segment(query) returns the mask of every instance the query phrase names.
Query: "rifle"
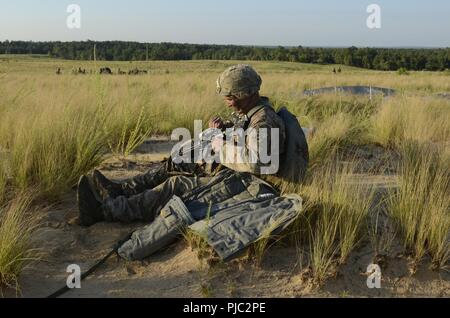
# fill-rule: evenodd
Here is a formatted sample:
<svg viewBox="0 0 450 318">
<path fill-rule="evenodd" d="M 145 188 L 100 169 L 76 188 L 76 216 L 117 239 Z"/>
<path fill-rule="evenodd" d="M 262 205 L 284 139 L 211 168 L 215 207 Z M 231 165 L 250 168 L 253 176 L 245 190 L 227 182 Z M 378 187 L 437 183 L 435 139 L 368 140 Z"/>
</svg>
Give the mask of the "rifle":
<svg viewBox="0 0 450 318">
<path fill-rule="evenodd" d="M 222 137 L 221 138 L 225 139 L 226 135 L 225 136 L 226 129 L 231 128 L 236 128 L 243 127 L 246 119 L 234 111 L 231 115 L 230 119 L 224 122 L 224 126 L 222 129 L 216 128 L 209 128 L 203 131 L 199 134 L 197 138 L 191 139 L 187 141 L 182 144 L 175 147 L 171 153 L 171 159 L 177 159 L 180 161 L 185 161 L 187 155 L 190 154 L 190 162 L 195 162 L 194 158 L 204 158 L 208 157 L 208 154 L 211 154 L 211 143 L 213 139 Z"/>
<path fill-rule="evenodd" d="M 173 161 L 186 161 L 187 157 L 191 160 L 190 162 L 196 158 L 206 158 L 207 154 L 211 152 L 212 145 L 211 144 L 212 140 L 216 138 L 224 138 L 225 136 L 224 132 L 219 129 L 215 128 L 208 128 L 200 133 L 197 138 L 191 139 L 175 147 L 171 153 L 171 157 Z"/>
</svg>

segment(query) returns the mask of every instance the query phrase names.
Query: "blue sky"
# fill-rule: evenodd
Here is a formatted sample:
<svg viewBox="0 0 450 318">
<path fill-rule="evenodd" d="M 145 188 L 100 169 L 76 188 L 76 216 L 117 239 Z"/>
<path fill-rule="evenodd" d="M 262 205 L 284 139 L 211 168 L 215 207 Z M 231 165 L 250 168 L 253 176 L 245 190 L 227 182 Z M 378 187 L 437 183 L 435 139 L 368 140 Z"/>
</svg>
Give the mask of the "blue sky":
<svg viewBox="0 0 450 318">
<path fill-rule="evenodd" d="M 145 42 L 175 42 L 256 45 L 311 46 L 405 46 L 450 47 L 450 0 L 430 0 L 426 1 L 412 0 L 319 0 L 315 1 L 297 0 L 280 0 L 276 1 L 256 0 L 74 0 L 0 0 L 0 40 L 31 40 L 35 41 L 54 40 L 68 41 L 77 40 L 125 40 Z M 373 2 L 381 6 L 381 29 L 370 29 L 366 27 L 367 6 Z M 81 6 L 81 29 L 67 29 L 66 20 L 69 14 L 65 10 L 72 2 Z"/>
</svg>

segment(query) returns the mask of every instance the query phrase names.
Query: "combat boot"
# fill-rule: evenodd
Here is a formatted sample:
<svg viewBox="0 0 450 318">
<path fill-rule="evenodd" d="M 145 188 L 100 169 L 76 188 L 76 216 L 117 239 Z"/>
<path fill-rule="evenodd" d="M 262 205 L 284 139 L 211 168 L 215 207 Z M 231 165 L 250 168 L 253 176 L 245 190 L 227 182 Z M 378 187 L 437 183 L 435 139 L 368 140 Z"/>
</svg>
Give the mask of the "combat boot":
<svg viewBox="0 0 450 318">
<path fill-rule="evenodd" d="M 104 220 L 104 216 L 102 206 L 102 201 L 97 194 L 92 188 L 87 177 L 86 176 L 82 176 L 79 181 L 78 186 L 77 196 L 79 211 L 79 217 L 80 225 L 86 226 L 90 226 L 94 224 Z"/>
</svg>

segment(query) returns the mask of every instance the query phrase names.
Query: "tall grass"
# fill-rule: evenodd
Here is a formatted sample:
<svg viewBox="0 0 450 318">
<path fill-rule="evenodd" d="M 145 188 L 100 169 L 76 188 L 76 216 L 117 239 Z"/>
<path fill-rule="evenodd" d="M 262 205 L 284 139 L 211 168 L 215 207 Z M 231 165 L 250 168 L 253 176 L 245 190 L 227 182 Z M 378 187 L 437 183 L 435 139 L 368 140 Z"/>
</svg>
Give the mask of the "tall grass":
<svg viewBox="0 0 450 318">
<path fill-rule="evenodd" d="M 282 219 L 281 221 L 276 222 L 262 232 L 260 236 L 256 241 L 252 243 L 250 256 L 255 260 L 257 266 L 261 265 L 263 260 L 266 253 L 270 248 L 270 247 L 275 245 L 279 242 L 283 240 L 290 234 L 285 231 L 281 232 L 276 229 L 282 228 Z M 302 210 L 297 212 L 303 212 Z"/>
<path fill-rule="evenodd" d="M 316 215 L 310 227 L 310 261 L 315 281 L 320 284 L 327 276 L 334 265 L 345 262 L 348 256 L 363 236 L 363 226 L 373 201 L 374 195 L 374 190 L 372 186 L 362 184 L 356 181 L 354 177 L 357 166 L 356 161 L 345 165 L 329 164 L 319 170 L 315 170 L 313 174 L 303 187 L 301 193 L 307 203 L 305 208 Z"/>
<path fill-rule="evenodd" d="M 91 113 L 87 111 L 79 113 L 69 109 L 53 113 L 44 112 L 41 116 L 37 116 L 31 120 L 22 118 L 22 122 L 18 119 L 17 132 L 11 141 L 11 168 L 14 186 L 19 189 L 38 188 L 39 194 L 50 198 L 55 198 L 64 193 L 75 184 L 79 176 L 99 164 L 107 150 L 106 145 L 107 135 L 102 131 L 100 123 L 102 119 L 98 117 L 97 113 Z"/>
<path fill-rule="evenodd" d="M 395 107 L 395 104 L 392 99 L 381 106 L 380 110 L 373 116 L 371 123 L 371 129 L 369 133 L 370 138 L 375 142 L 385 147 L 394 148 L 401 144 L 404 137 L 404 131 L 407 124 L 406 119 L 406 110 L 401 107 Z"/>
<path fill-rule="evenodd" d="M 147 123 L 148 119 L 144 112 L 143 107 L 136 118 L 136 114 L 132 114 L 128 111 L 122 118 L 122 127 L 116 131 L 121 134 L 118 136 L 114 136 L 109 138 L 109 145 L 111 152 L 115 155 L 119 157 L 124 157 L 128 156 L 141 144 L 150 136 L 152 130 L 152 126 Z M 116 122 L 120 123 L 120 120 L 116 120 Z"/>
<path fill-rule="evenodd" d="M 7 185 L 7 174 L 5 165 L 4 160 L 1 159 L 1 153 L 0 155 L 0 205 L 2 205 L 6 197 Z"/>
<path fill-rule="evenodd" d="M 308 140 L 310 159 L 309 167 L 310 171 L 334 161 L 337 154 L 349 149 L 349 148 L 369 142 L 367 134 L 370 124 L 370 117 L 377 111 L 382 99 L 375 99 L 371 100 L 364 97 L 354 97 L 343 94 L 336 95 L 328 95 L 304 98 L 291 98 L 290 100 L 278 99 L 275 100 L 275 107 L 287 106 L 289 110 L 300 118 L 300 122 L 303 127 L 314 127 L 314 132 L 310 135 Z"/>
<path fill-rule="evenodd" d="M 9 204 L 0 208 L 0 287 L 18 287 L 18 279 L 20 274 L 24 267 L 38 257 L 37 251 L 30 246 L 30 238 L 33 230 L 37 224 L 35 218 L 30 213 L 30 207 L 33 197 L 31 193 L 23 193 L 19 195 Z"/>
<path fill-rule="evenodd" d="M 427 252 L 431 255 L 433 266 L 440 268 L 448 263 L 450 252 L 450 216 L 449 212 L 450 206 L 450 184 L 449 163 L 442 150 L 431 145 L 409 142 L 402 149 L 402 160 L 400 168 L 400 182 L 399 189 L 390 195 L 389 208 L 391 215 L 396 222 L 403 239 L 405 247 L 413 252 L 416 264 L 422 259 Z"/>
<path fill-rule="evenodd" d="M 381 256 L 381 257 L 388 256 L 392 250 L 393 244 L 396 238 L 395 226 L 392 221 L 385 212 L 385 200 L 380 196 L 374 209 L 374 213 L 368 218 L 367 227 L 368 236 L 370 240 L 373 249 L 373 253 L 374 257 Z"/>
<path fill-rule="evenodd" d="M 309 170 L 313 170 L 324 165 L 336 160 L 336 155 L 349 147 L 362 143 L 361 127 L 362 123 L 355 123 L 355 117 L 349 114 L 339 113 L 328 118 L 323 122 L 318 125 L 316 130 L 308 142 L 310 154 Z"/>
<path fill-rule="evenodd" d="M 373 115 L 369 132 L 369 139 L 374 142 L 386 147 L 393 148 L 400 148 L 403 143 L 408 140 L 412 140 L 420 142 L 448 142 L 450 139 L 450 111 L 449 113 L 450 102 L 441 99 L 429 98 L 407 97 L 399 96 L 401 97 L 392 98 L 382 105 L 379 111 Z"/>
<path fill-rule="evenodd" d="M 130 99 L 125 96 L 114 101 L 109 86 L 97 77 L 84 82 L 76 78 L 71 79 L 72 83 L 81 85 L 86 93 L 79 95 L 68 82 L 56 83 L 43 81 L 34 85 L 43 86 L 36 89 L 32 83 L 26 83 L 22 90 L 24 96 L 9 95 L 3 100 L 6 107 L 0 110 L 0 147 L 6 150 L 8 163 L 11 173 L 12 185 L 21 191 L 30 187 L 37 188 L 40 195 L 46 198 L 55 199 L 74 185 L 79 177 L 100 163 L 110 151 L 124 155 L 129 154 L 149 133 L 152 127 L 147 107 L 148 97 Z M 50 96 L 39 94 L 44 88 Z M 40 100 L 43 104 L 35 105 L 35 100 Z"/>
</svg>

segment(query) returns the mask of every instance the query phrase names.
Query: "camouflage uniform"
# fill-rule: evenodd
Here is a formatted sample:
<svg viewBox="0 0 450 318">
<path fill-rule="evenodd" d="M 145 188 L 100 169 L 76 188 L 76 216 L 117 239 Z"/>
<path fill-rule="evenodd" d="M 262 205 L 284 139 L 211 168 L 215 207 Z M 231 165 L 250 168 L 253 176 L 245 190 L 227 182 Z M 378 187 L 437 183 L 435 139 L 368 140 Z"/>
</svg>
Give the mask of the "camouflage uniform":
<svg viewBox="0 0 450 318">
<path fill-rule="evenodd" d="M 113 222 L 121 222 L 144 221 L 149 222 L 153 221 L 161 209 L 169 200 L 174 195 L 181 196 L 210 181 L 211 177 L 202 177 L 194 176 L 190 177 L 181 175 L 170 177 L 154 188 L 148 188 L 144 191 L 128 197 L 124 196 L 120 196 L 116 198 L 106 198 L 103 204 L 103 212 L 106 221 Z"/>
<path fill-rule="evenodd" d="M 111 217 L 121 221 L 145 220 L 151 223 L 135 231 L 129 240 L 122 244 L 118 251 L 119 255 L 128 260 L 142 260 L 172 242 L 188 227 L 205 239 L 223 260 L 229 260 L 263 235 L 277 234 L 293 222 L 302 210 L 302 199 L 297 195 L 280 197 L 274 188 L 267 183 L 251 174 L 235 172 L 229 169 L 224 169 L 211 178 L 181 177 L 170 178 L 161 185 L 152 190 L 148 190 L 141 194 L 128 200 L 116 199 L 115 204 L 123 202 L 124 206 L 117 206 L 109 210 Z M 175 194 L 171 190 L 172 186 L 176 189 Z"/>
<path fill-rule="evenodd" d="M 151 169 L 145 173 L 136 176 L 120 184 L 124 196 L 129 197 L 141 193 L 146 190 L 154 188 L 170 178 L 177 176 L 193 176 L 204 177 L 215 174 L 215 169 L 220 170 L 219 165 L 211 165 L 192 163 L 174 163 L 170 157 L 161 163 L 156 169 Z"/>
<path fill-rule="evenodd" d="M 279 156 L 284 153 L 285 137 L 285 126 L 283 120 L 279 117 L 266 97 L 261 97 L 257 105 L 248 112 L 245 117 L 244 131 L 249 131 L 253 129 L 255 133 L 251 133 L 245 136 L 244 149 L 236 145 L 228 143 L 224 143 L 223 147 L 219 154 L 221 163 L 225 166 L 236 171 L 252 173 L 256 175 L 261 175 L 261 168 L 268 165 L 262 163 L 260 159 L 258 150 L 261 143 L 267 145 L 267 149 L 270 151 L 273 142 L 278 144 L 274 153 L 270 153 L 271 156 Z M 278 129 L 279 138 L 276 142 L 271 140 L 271 129 Z M 262 134 L 260 129 L 267 129 L 267 134 Z M 226 160 L 230 158 L 234 160 Z"/>
</svg>

